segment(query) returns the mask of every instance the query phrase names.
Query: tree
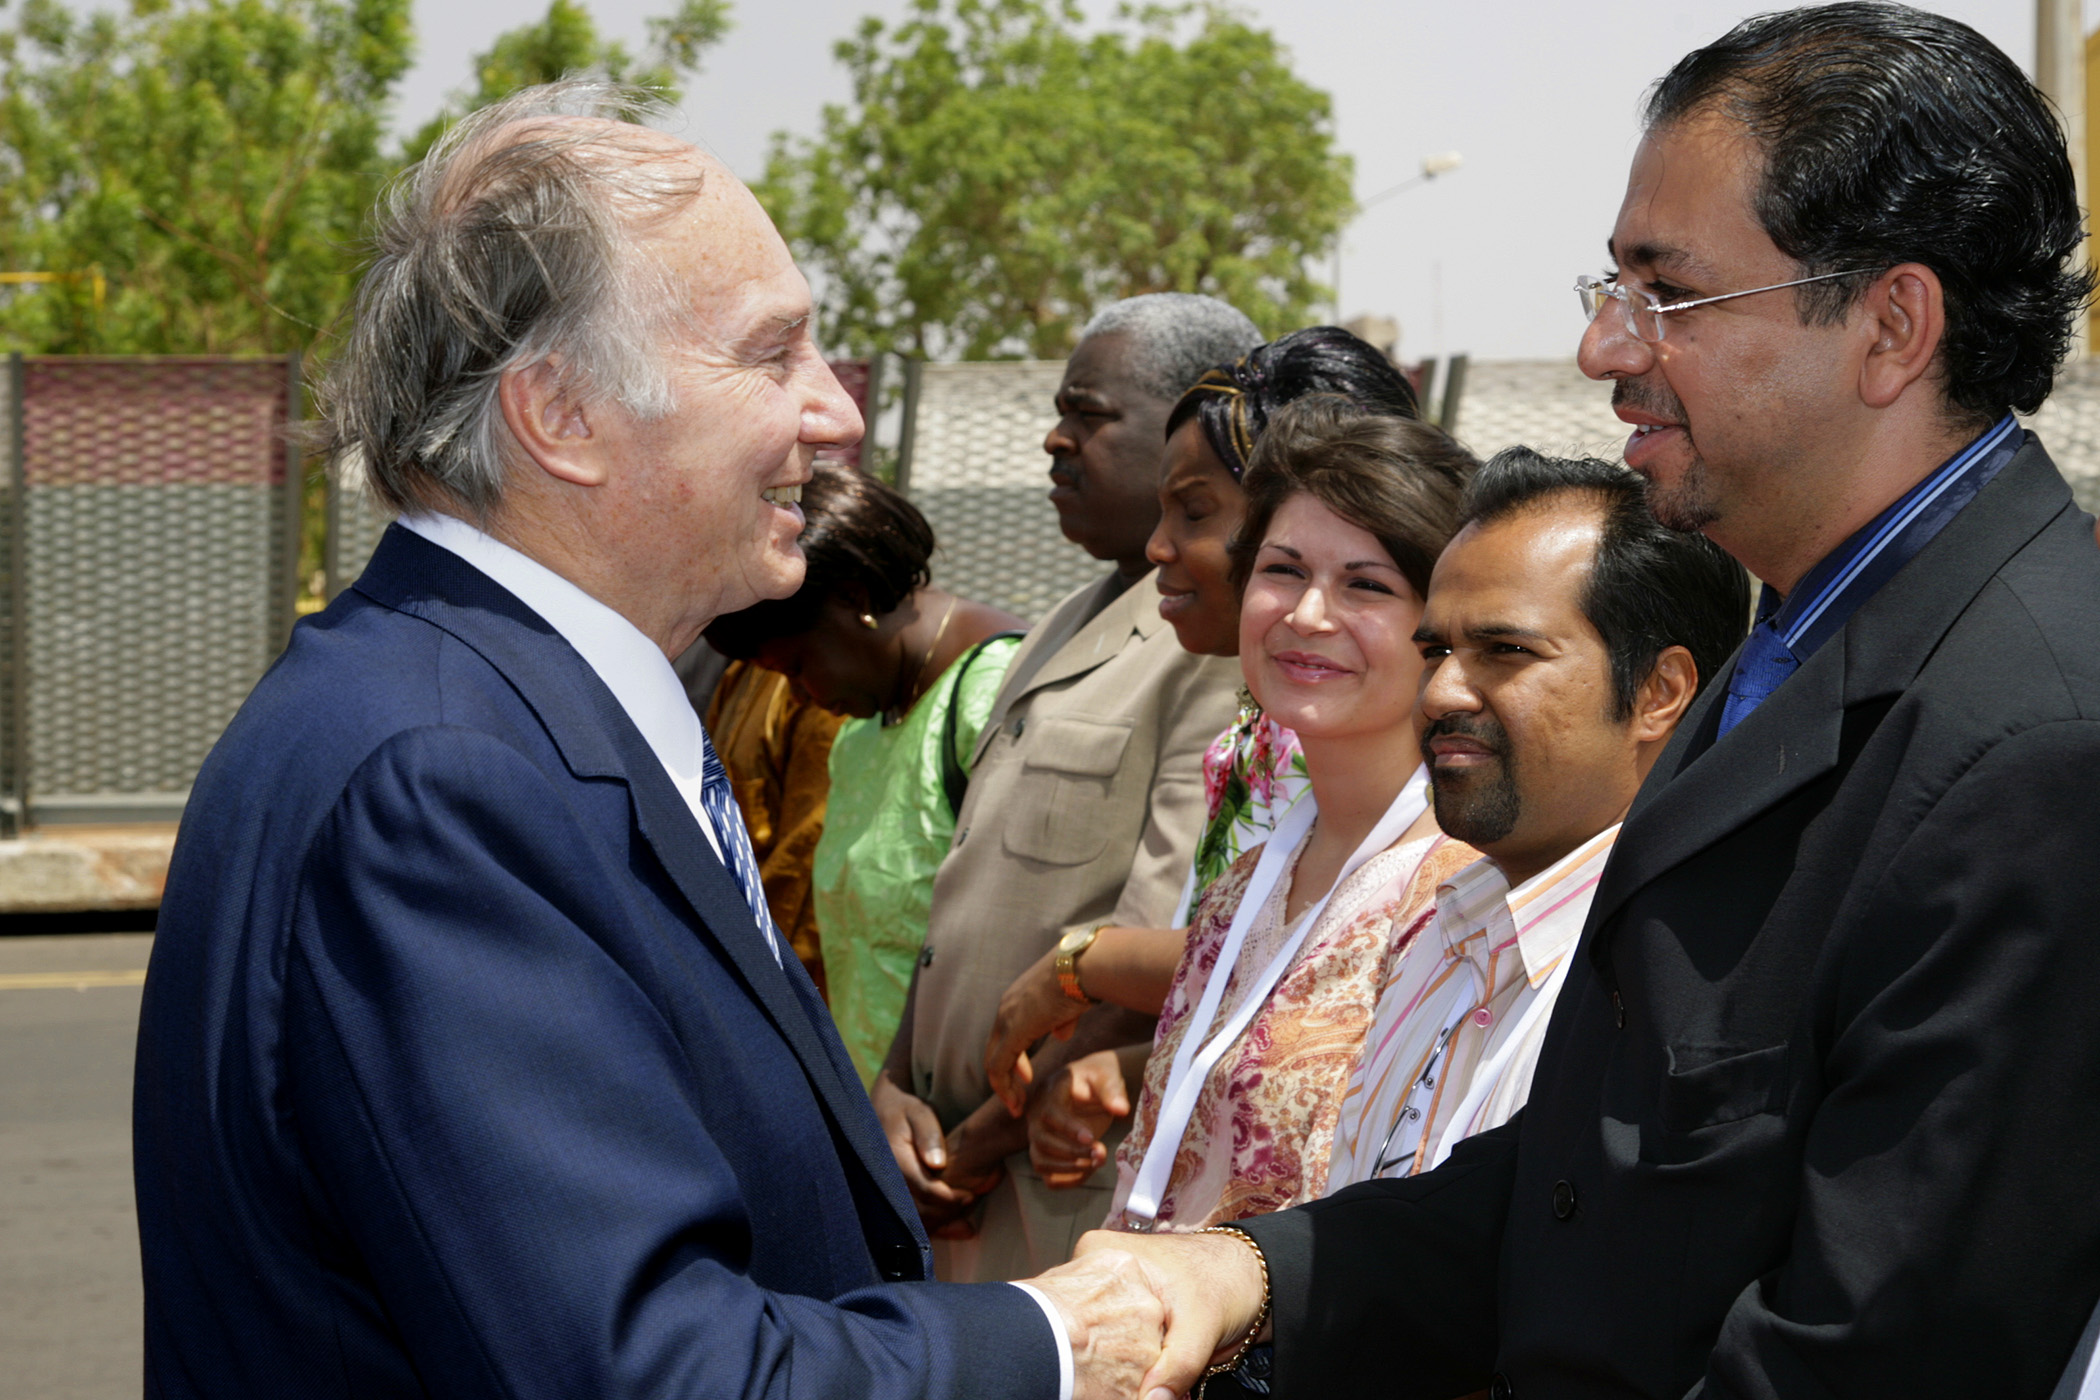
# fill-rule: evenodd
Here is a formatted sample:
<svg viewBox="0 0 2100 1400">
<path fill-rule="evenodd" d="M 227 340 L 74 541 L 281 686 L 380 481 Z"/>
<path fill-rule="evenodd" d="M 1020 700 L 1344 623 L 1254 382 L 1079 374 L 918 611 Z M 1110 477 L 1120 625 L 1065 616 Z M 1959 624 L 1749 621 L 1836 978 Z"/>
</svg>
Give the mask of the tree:
<svg viewBox="0 0 2100 1400">
<path fill-rule="evenodd" d="M 872 17 L 834 51 L 852 77 L 852 104 L 827 107 L 818 139 L 776 137 L 759 195 L 818 284 L 826 343 L 856 353 L 892 351 L 928 357 L 1062 356 L 1091 310 L 1121 296 L 1167 290 L 1212 293 L 1237 304 L 1270 333 L 1299 325 L 1328 291 L 1309 276 L 1308 263 L 1330 249 L 1353 205 L 1351 161 L 1335 150 L 1329 97 L 1296 78 L 1274 37 L 1223 7 L 1123 9 L 1121 28 L 1088 34 L 1072 0 L 915 0 L 911 18 L 891 29 Z"/>
<path fill-rule="evenodd" d="M 0 32 L 0 270 L 50 272 L 77 279 L 11 295 L 0 309 L 0 342 L 29 351 L 155 353 L 279 352 L 306 348 L 349 293 L 362 219 L 394 164 L 382 147 L 386 101 L 412 49 L 408 0 L 140 0 L 125 14 L 78 17 L 57 0 L 27 0 L 13 29 Z M 107 301 L 97 309 L 91 277 L 97 269 L 107 277 Z"/>
<path fill-rule="evenodd" d="M 619 41 L 602 39 L 588 11 L 575 0 L 553 0 L 543 20 L 505 32 L 474 62 L 475 86 L 456 93 L 447 110 L 431 120 L 404 144 L 404 158 L 417 161 L 446 129 L 464 115 L 528 87 L 568 76 L 591 76 L 656 91 L 667 103 L 678 101 L 677 77 L 699 73 L 703 52 L 719 43 L 730 29 L 729 0 L 682 0 L 675 14 L 645 21 L 649 37 L 646 53 L 638 60 Z"/>
</svg>

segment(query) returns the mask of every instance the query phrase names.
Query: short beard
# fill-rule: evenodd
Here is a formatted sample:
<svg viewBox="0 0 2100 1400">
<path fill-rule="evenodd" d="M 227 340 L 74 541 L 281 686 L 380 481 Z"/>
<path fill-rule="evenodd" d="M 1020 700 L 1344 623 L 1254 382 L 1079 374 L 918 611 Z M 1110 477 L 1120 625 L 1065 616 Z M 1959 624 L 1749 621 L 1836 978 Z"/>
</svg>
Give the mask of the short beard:
<svg viewBox="0 0 2100 1400">
<path fill-rule="evenodd" d="M 1675 485 L 1666 487 L 1652 477 L 1643 476 L 1646 503 L 1654 518 L 1667 529 L 1683 533 L 1697 532 L 1721 518 L 1720 506 L 1705 461 L 1695 453 L 1681 478 Z M 1682 402 L 1660 382 L 1621 379 L 1614 382 L 1612 401 L 1613 407 L 1629 406 L 1650 412 L 1683 426 L 1689 443 L 1689 428 Z"/>
<path fill-rule="evenodd" d="M 1503 839 L 1513 831 L 1521 815 L 1521 794 L 1511 771 L 1510 748 L 1506 732 L 1492 719 L 1453 713 L 1429 724 L 1422 735 L 1422 750 L 1428 770 L 1438 826 L 1446 835 L 1479 849 Z M 1474 769 L 1459 773 L 1439 773 L 1429 744 L 1433 738 L 1460 734 L 1486 746 L 1497 760 L 1492 771 Z"/>
<path fill-rule="evenodd" d="M 1695 456 L 1675 486 L 1665 486 L 1652 478 L 1643 477 L 1645 501 L 1655 520 L 1669 530 L 1685 533 L 1698 532 L 1720 519 L 1722 513 L 1704 459 Z"/>
</svg>

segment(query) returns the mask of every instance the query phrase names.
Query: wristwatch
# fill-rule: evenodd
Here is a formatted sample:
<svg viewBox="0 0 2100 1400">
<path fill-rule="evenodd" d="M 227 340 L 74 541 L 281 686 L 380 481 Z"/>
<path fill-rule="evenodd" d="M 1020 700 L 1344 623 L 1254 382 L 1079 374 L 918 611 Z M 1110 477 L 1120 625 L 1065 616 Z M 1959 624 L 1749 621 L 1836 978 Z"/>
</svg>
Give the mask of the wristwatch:
<svg viewBox="0 0 2100 1400">
<path fill-rule="evenodd" d="M 1080 986 L 1077 969 L 1078 958 L 1093 944 L 1107 921 L 1103 921 L 1081 929 L 1066 933 L 1057 944 L 1054 966 L 1061 989 L 1067 997 L 1083 1004 L 1091 1005 L 1093 999 L 1087 996 Z"/>
</svg>

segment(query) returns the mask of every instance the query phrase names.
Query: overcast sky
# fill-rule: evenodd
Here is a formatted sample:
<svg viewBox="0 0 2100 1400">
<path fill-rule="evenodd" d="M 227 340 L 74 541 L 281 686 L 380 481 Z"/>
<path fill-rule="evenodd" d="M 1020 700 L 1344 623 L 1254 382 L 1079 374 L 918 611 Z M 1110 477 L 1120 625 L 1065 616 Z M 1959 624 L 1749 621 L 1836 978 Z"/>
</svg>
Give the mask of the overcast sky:
<svg viewBox="0 0 2100 1400">
<path fill-rule="evenodd" d="M 1642 89 L 1679 57 L 1760 6 L 1740 0 L 1471 0 L 1257 0 L 1243 6 L 1289 47 L 1300 76 L 1333 94 L 1340 145 L 1355 157 L 1358 198 L 1367 198 L 1416 173 L 1423 155 L 1455 149 L 1466 158 L 1462 169 L 1368 209 L 1344 237 L 1342 312 L 1393 315 L 1403 323 L 1402 353 L 1412 358 L 1463 350 L 1479 358 L 1569 357 L 1581 325 L 1572 279 L 1598 269 L 1636 136 L 1635 107 Z M 686 132 L 747 178 L 761 171 L 770 132 L 814 133 L 822 106 L 849 95 L 830 47 L 869 12 L 895 18 L 906 8 L 899 0 L 736 0 L 735 29 L 688 91 Z M 421 62 L 405 83 L 396 126 L 419 123 L 465 80 L 469 56 L 544 3 L 492 4 L 482 0 L 416 0 Z M 1946 0 L 1941 10 L 1974 25 L 2032 71 L 2034 0 Z M 586 0 L 606 31 L 640 41 L 644 17 L 670 9 L 669 0 Z M 1108 15 L 1110 0 L 1083 0 L 1089 16 Z"/>
</svg>

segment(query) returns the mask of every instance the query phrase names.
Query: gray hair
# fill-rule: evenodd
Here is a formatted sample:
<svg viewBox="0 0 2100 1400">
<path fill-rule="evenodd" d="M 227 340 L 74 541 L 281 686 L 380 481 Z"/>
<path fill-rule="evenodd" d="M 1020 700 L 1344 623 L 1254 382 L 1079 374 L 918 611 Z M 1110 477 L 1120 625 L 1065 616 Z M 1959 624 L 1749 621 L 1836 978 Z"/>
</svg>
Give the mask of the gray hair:
<svg viewBox="0 0 2100 1400">
<path fill-rule="evenodd" d="M 677 158 L 660 135 L 623 118 L 661 109 L 647 93 L 606 82 L 572 80 L 532 88 L 466 117 L 388 189 L 375 215 L 374 259 L 360 281 L 344 341 L 321 386 L 324 450 L 361 468 L 372 490 L 395 511 L 450 507 L 484 521 L 502 500 L 510 441 L 497 394 L 505 372 L 552 360 L 563 390 L 585 403 L 611 400 L 641 420 L 661 417 L 675 405 L 660 346 L 667 321 L 680 306 L 658 261 L 635 248 L 633 234 L 646 221 L 681 208 L 700 193 L 705 171 Z"/>
<path fill-rule="evenodd" d="M 1245 314 L 1219 298 L 1185 293 L 1157 293 L 1134 296 L 1113 303 L 1094 315 L 1081 332 L 1080 341 L 1116 332 L 1130 338 L 1130 370 L 1135 388 L 1157 399 L 1173 403 L 1209 368 L 1234 361 L 1264 342 L 1261 333 Z"/>
</svg>

